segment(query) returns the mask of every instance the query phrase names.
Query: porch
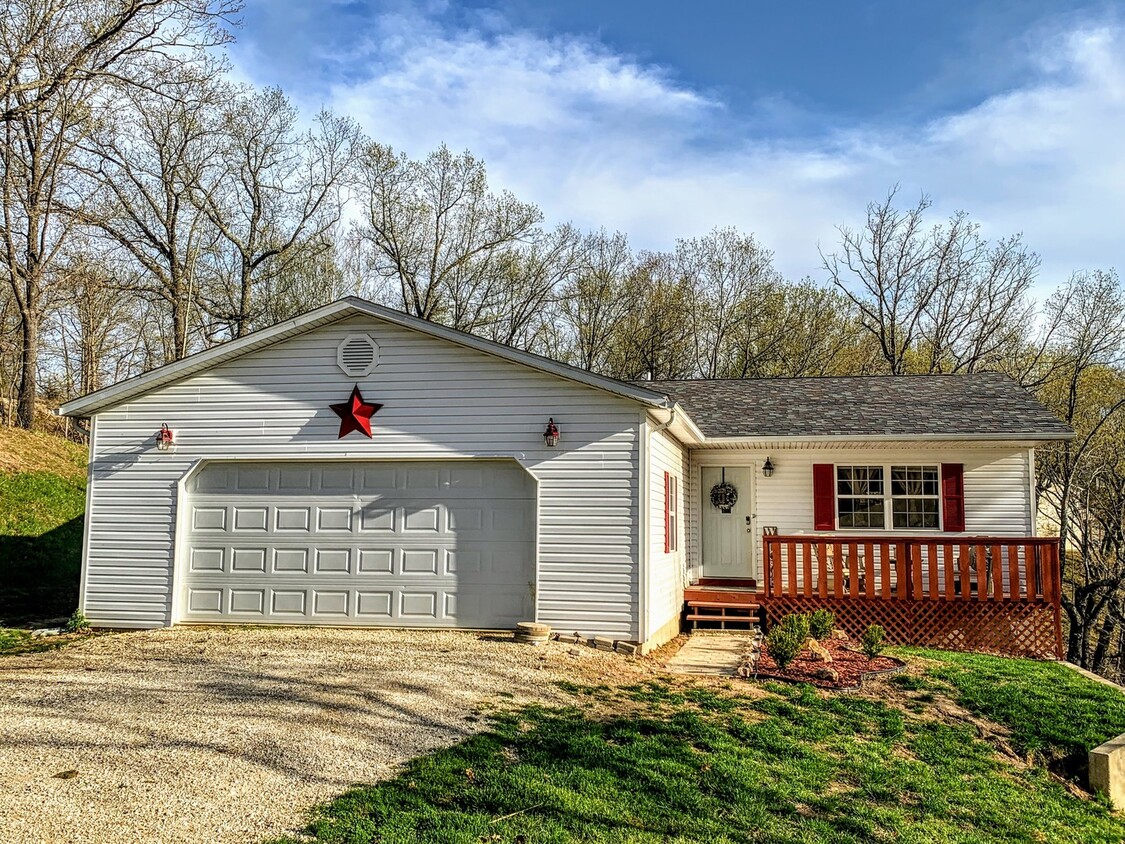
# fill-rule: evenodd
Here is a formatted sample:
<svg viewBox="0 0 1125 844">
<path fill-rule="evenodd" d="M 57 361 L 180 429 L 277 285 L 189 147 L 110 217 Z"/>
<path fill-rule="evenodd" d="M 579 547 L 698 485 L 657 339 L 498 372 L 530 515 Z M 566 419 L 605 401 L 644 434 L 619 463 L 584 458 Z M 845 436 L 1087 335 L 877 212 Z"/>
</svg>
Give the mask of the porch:
<svg viewBox="0 0 1125 844">
<path fill-rule="evenodd" d="M 762 534 L 762 580 L 725 584 L 720 580 L 697 581 L 685 590 L 686 619 L 693 624 L 722 619 L 722 627 L 739 617 L 768 625 L 788 613 L 827 608 L 835 613 L 838 626 L 856 639 L 870 623 L 884 626 L 889 642 L 961 650 L 982 650 L 1022 656 L 1061 656 L 1062 644 L 1058 540 L 1053 538 L 1008 537 L 864 536 L 852 534 L 780 535 Z"/>
</svg>

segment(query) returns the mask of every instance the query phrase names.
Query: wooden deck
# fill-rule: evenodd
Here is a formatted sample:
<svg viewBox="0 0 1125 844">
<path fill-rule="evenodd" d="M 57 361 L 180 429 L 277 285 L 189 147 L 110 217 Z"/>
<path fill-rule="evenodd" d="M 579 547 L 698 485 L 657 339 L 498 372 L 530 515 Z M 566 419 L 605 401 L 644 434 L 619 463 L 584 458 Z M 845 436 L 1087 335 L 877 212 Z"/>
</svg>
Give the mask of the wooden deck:
<svg viewBox="0 0 1125 844">
<path fill-rule="evenodd" d="M 1022 656 L 1062 656 L 1061 611 L 1057 538 L 817 535 L 767 536 L 763 536 L 763 584 L 753 600 L 761 606 L 766 624 L 790 612 L 805 612 L 824 607 L 836 612 L 837 624 L 855 637 L 870 624 L 882 624 L 890 642 L 964 650 L 982 650 Z"/>
</svg>

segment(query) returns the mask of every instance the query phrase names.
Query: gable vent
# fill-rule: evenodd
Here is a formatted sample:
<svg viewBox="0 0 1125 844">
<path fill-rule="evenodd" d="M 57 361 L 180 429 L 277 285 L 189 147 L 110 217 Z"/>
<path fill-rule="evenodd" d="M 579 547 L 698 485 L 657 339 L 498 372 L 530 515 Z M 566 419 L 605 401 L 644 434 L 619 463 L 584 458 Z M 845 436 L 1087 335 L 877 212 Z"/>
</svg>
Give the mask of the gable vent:
<svg viewBox="0 0 1125 844">
<path fill-rule="evenodd" d="M 375 341 L 369 336 L 365 334 L 353 334 L 348 336 L 338 345 L 337 360 L 338 366 L 343 372 L 352 377 L 363 377 L 369 375 L 377 365 L 379 349 Z"/>
</svg>

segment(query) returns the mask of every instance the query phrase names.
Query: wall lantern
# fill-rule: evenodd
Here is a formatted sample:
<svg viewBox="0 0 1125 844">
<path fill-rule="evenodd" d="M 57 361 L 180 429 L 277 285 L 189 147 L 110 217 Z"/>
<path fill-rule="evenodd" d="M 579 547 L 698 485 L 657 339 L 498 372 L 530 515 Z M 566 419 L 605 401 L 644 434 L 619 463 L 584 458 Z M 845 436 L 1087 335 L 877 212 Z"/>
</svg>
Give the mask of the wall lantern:
<svg viewBox="0 0 1125 844">
<path fill-rule="evenodd" d="M 560 437 L 559 429 L 551 417 L 547 424 L 543 435 L 546 446 L 551 447 L 555 447 Z"/>
<path fill-rule="evenodd" d="M 771 460 L 768 455 L 762 467 L 762 470 L 764 477 L 771 477 L 774 472 L 774 466 Z"/>
<path fill-rule="evenodd" d="M 174 443 L 174 435 L 165 422 L 155 436 L 158 450 L 165 451 L 169 450 Z"/>
</svg>

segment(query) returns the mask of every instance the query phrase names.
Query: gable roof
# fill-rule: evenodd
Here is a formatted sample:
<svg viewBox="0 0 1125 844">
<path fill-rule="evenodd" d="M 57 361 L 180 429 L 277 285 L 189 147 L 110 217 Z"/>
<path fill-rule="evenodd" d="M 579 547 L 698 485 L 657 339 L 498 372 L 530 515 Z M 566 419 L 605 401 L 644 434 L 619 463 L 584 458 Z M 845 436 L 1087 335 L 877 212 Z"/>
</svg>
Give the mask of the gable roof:
<svg viewBox="0 0 1125 844">
<path fill-rule="evenodd" d="M 664 394 L 645 386 L 616 380 L 415 317 L 356 297 L 346 297 L 286 321 L 205 350 L 65 403 L 56 411 L 61 416 L 83 417 L 199 372 L 320 327 L 354 316 L 369 316 L 546 373 L 554 375 L 657 408 L 670 408 L 671 403 Z"/>
<path fill-rule="evenodd" d="M 712 380 L 671 380 L 640 382 L 682 405 L 708 440 L 772 437 L 802 438 L 1007 439 L 1048 440 L 1073 438 L 1073 432 L 1041 403 L 1006 374 L 987 372 L 964 375 L 819 377 Z"/>
</svg>

